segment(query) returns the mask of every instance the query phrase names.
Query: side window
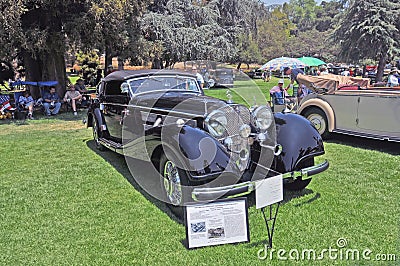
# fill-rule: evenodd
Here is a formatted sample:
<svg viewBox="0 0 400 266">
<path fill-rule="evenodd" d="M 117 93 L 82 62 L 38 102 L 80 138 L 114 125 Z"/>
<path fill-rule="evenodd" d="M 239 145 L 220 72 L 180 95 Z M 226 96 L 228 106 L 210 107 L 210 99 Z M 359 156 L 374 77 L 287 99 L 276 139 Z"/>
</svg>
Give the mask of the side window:
<svg viewBox="0 0 400 266">
<path fill-rule="evenodd" d="M 110 81 L 105 84 L 105 95 L 108 96 L 125 95 L 126 95 L 121 92 L 121 86 L 122 82 L 120 81 Z"/>
</svg>

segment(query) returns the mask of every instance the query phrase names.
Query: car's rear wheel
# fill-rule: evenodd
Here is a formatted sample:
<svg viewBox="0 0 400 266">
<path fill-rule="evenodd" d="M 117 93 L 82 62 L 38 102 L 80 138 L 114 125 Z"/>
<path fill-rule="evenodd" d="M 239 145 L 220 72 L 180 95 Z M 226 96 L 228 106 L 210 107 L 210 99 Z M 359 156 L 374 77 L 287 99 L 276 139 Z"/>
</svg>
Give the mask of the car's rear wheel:
<svg viewBox="0 0 400 266">
<path fill-rule="evenodd" d="M 284 179 L 284 188 L 291 191 L 298 191 L 302 190 L 307 187 L 307 185 L 311 182 L 311 178 L 304 180 L 297 178 L 299 179 L 289 180 Z"/>
<path fill-rule="evenodd" d="M 183 205 L 189 201 L 189 195 L 188 190 L 189 182 L 187 174 L 185 170 L 178 168 L 174 162 L 168 158 L 163 153 L 160 159 L 160 173 L 162 177 L 161 182 L 161 190 L 168 207 L 172 210 L 173 213 L 179 217 L 183 217 Z"/>
<path fill-rule="evenodd" d="M 314 107 L 308 110 L 304 113 L 304 117 L 312 123 L 322 137 L 323 139 L 327 139 L 329 137 L 328 122 L 326 115 L 321 109 Z"/>
<path fill-rule="evenodd" d="M 92 129 L 93 131 L 93 137 L 95 144 L 96 148 L 101 151 L 103 151 L 105 148 L 100 142 L 101 133 L 99 129 L 98 122 L 96 118 L 94 118 L 93 121 Z"/>
</svg>

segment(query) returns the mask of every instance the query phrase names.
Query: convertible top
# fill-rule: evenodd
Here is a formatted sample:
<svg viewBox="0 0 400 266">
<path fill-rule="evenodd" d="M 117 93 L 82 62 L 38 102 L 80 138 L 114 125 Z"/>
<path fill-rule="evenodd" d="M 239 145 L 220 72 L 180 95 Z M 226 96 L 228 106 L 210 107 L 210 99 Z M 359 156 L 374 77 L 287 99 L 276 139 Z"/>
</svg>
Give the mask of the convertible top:
<svg viewBox="0 0 400 266">
<path fill-rule="evenodd" d="M 370 82 L 370 78 L 360 78 L 330 74 L 318 76 L 312 76 L 299 74 L 297 77 L 298 83 L 305 85 L 308 89 L 314 90 L 319 88 L 326 89 L 328 93 L 332 93 L 339 89 L 343 85 L 352 85 L 359 86 L 364 88 L 368 86 Z"/>
<path fill-rule="evenodd" d="M 151 69 L 147 69 L 145 70 L 124 70 L 112 72 L 103 79 L 104 81 L 119 80 L 121 81 L 133 78 L 144 76 L 160 75 L 164 74 L 183 75 L 192 77 L 196 78 L 196 75 L 191 73 L 192 72 L 186 72 L 177 70 L 173 70 Z"/>
</svg>

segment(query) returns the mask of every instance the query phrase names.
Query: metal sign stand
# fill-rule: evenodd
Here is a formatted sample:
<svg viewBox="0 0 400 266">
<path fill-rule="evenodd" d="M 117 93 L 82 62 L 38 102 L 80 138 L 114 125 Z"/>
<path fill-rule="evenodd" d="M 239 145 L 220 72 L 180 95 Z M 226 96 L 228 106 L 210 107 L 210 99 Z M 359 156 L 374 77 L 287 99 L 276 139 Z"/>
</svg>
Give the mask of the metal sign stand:
<svg viewBox="0 0 400 266">
<path fill-rule="evenodd" d="M 275 224 L 280 204 L 280 202 L 278 202 L 271 205 L 261 208 L 261 211 L 263 215 L 263 218 L 265 222 L 266 228 L 268 235 L 268 248 L 272 248 L 273 235 L 275 227 Z"/>
</svg>

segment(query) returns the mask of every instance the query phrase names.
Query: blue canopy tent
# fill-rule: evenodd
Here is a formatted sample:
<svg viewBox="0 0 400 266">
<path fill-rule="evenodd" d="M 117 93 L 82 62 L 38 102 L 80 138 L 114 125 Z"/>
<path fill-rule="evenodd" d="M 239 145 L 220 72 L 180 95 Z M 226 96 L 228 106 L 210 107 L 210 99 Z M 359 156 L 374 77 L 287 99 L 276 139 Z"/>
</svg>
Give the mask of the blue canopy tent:
<svg viewBox="0 0 400 266">
<path fill-rule="evenodd" d="M 58 81 L 30 81 L 16 80 L 18 81 L 8 83 L 10 87 L 14 92 L 14 97 L 15 103 L 18 103 L 19 99 L 19 97 L 23 94 L 26 89 L 23 86 L 29 85 L 39 87 L 40 91 L 40 97 L 42 98 L 44 94 L 44 87 L 50 87 L 58 85 Z"/>
<path fill-rule="evenodd" d="M 39 81 L 35 82 L 31 81 L 27 81 L 17 80 L 19 81 L 11 82 L 9 83 L 10 87 L 19 89 L 21 86 L 28 85 L 40 87 L 46 87 L 55 86 L 59 83 L 56 81 Z"/>
</svg>

